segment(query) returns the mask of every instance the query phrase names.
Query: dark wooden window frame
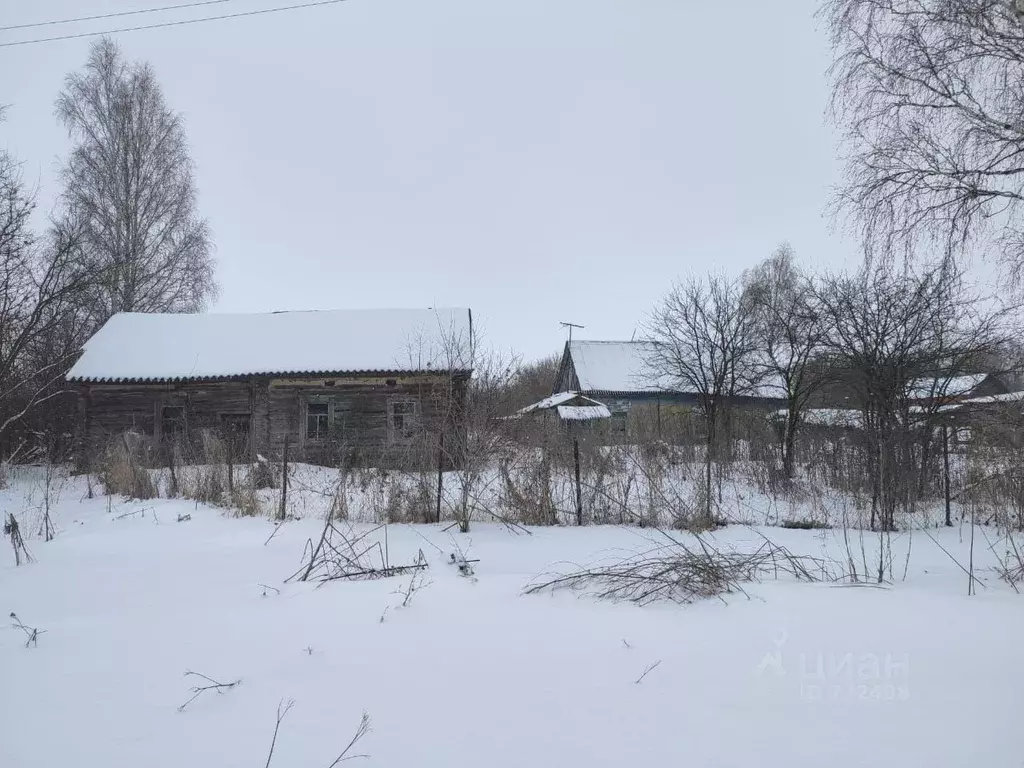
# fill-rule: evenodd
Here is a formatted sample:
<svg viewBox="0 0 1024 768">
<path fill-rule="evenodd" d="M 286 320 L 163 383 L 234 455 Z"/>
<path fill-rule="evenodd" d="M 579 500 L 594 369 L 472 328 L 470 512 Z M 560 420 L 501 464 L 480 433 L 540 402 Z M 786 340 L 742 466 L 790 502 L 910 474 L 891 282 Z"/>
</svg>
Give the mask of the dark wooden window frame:
<svg viewBox="0 0 1024 768">
<path fill-rule="evenodd" d="M 188 430 L 188 418 L 186 405 L 182 403 L 158 403 L 158 416 L 159 434 L 161 439 L 186 435 Z M 171 415 L 176 411 L 178 415 Z"/>
<path fill-rule="evenodd" d="M 421 421 L 421 404 L 419 398 L 413 396 L 391 397 L 387 403 L 387 432 L 389 444 L 409 444 L 414 440 L 419 430 Z"/>
<path fill-rule="evenodd" d="M 317 442 L 327 440 L 330 436 L 333 425 L 332 409 L 329 401 L 320 399 L 311 399 L 306 401 L 305 408 L 304 429 L 303 434 L 306 441 Z"/>
</svg>

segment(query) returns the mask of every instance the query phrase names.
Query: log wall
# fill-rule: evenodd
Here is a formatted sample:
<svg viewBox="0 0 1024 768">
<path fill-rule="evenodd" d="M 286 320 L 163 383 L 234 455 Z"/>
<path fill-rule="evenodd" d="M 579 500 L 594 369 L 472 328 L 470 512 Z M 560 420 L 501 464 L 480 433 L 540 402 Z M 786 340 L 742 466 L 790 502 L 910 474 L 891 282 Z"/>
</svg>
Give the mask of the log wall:
<svg viewBox="0 0 1024 768">
<path fill-rule="evenodd" d="M 224 434 L 249 418 L 244 451 L 278 460 L 287 437 L 291 460 L 335 465 L 343 458 L 365 466 L 395 467 L 436 465 L 439 456 L 435 447 L 441 434 L 457 430 L 467 391 L 466 376 L 431 375 L 395 377 L 273 378 L 167 384 L 82 384 L 79 393 L 81 443 L 85 451 L 93 453 L 108 440 L 130 430 L 150 438 L 155 463 L 159 463 L 160 450 L 172 440 L 198 448 L 204 433 Z M 307 435 L 307 407 L 309 403 L 327 404 L 331 429 L 326 437 Z M 394 403 L 416 403 L 415 428 L 402 431 L 394 429 Z M 163 419 L 166 407 L 183 408 L 186 426 L 183 434 L 169 435 L 171 428 Z"/>
</svg>

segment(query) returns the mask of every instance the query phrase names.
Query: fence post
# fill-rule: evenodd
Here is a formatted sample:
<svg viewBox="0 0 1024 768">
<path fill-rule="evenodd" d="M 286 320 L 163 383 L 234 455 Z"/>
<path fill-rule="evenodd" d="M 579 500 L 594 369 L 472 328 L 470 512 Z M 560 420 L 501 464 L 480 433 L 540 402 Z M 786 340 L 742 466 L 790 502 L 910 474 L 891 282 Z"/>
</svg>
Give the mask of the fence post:
<svg viewBox="0 0 1024 768">
<path fill-rule="evenodd" d="M 945 513 L 945 525 L 950 527 L 952 526 L 951 515 L 950 463 L 949 456 L 948 427 L 946 423 L 942 424 L 943 470 L 943 474 Z"/>
<path fill-rule="evenodd" d="M 574 431 L 573 440 L 573 445 L 575 469 L 576 499 L 576 514 L 578 526 L 583 526 L 583 521 L 582 490 L 581 485 L 581 473 L 579 449 L 578 437 Z"/>
<path fill-rule="evenodd" d="M 440 523 L 441 519 L 441 508 L 443 488 L 444 445 L 444 432 L 442 428 L 439 439 L 438 465 L 437 482 L 436 515 L 435 522 Z"/>
<path fill-rule="evenodd" d="M 280 507 L 278 515 L 278 519 L 282 521 L 286 519 L 286 509 L 288 485 L 288 458 L 289 438 L 287 433 L 284 438 L 282 470 L 282 485 Z"/>
</svg>

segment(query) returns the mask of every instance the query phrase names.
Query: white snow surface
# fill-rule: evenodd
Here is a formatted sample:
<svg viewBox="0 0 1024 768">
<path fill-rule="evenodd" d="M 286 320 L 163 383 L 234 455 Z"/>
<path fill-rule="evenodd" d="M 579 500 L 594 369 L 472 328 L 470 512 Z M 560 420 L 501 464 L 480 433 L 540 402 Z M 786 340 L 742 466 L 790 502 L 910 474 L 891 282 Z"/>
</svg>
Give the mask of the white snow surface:
<svg viewBox="0 0 1024 768">
<path fill-rule="evenodd" d="M 31 649 L 20 630 L 0 625 L 0 765 L 10 768 L 264 766 L 279 701 L 296 702 L 280 727 L 272 766 L 327 766 L 342 751 L 365 709 L 374 728 L 355 748 L 367 766 L 439 768 L 766 766 L 770 768 L 890 766 L 1020 766 L 1019 705 L 1024 687 L 1022 598 L 996 578 L 985 529 L 977 529 L 973 563 L 983 585 L 969 598 L 960 564 L 969 562 L 970 527 L 945 529 L 899 534 L 891 542 L 898 577 L 885 589 L 767 580 L 738 593 L 688 606 L 614 604 L 568 593 L 527 596 L 521 592 L 537 575 L 658 547 L 663 540 L 657 532 L 623 527 L 539 528 L 518 536 L 497 525 L 476 524 L 468 535 L 445 533 L 437 526 L 389 525 L 386 539 L 392 562 L 410 562 L 422 548 L 432 581 L 401 608 L 407 577 L 366 582 L 282 583 L 298 567 L 307 541 L 320 535 L 316 517 L 286 523 L 268 543 L 273 523 L 176 500 L 87 499 L 83 481 L 73 479 L 53 501 L 58 537 L 47 543 L 36 537 L 41 490 L 39 476 L 19 469 L 10 488 L 0 492 L 0 508 L 20 516 L 35 563 L 15 568 L 7 541 L 0 550 L 0 609 L 46 631 Z M 710 535 L 718 547 L 754 548 L 763 534 L 797 552 L 843 557 L 843 532 L 729 527 Z M 221 695 L 206 693 L 178 712 L 190 695 L 186 669 L 240 685 Z M 476 580 L 461 577 L 448 561 L 457 544 L 475 563 Z M 856 558 L 875 556 L 878 536 L 851 531 Z M 384 528 L 370 538 L 384 542 Z"/>
<path fill-rule="evenodd" d="M 827 408 L 816 408 L 812 409 L 804 409 L 801 415 L 802 423 L 813 426 L 842 427 L 860 429 L 863 425 L 863 415 L 859 410 L 851 409 Z M 774 412 L 775 419 L 784 420 L 788 417 L 788 411 L 783 409 Z"/>
<path fill-rule="evenodd" d="M 552 395 L 519 410 L 517 414 L 525 414 L 534 412 L 540 410 L 548 410 L 580 398 L 595 403 L 598 402 L 585 397 L 576 392 L 570 391 L 566 391 Z"/>
<path fill-rule="evenodd" d="M 554 394 L 542 400 L 525 407 L 516 412 L 516 417 L 540 411 L 556 409 L 560 418 L 568 420 L 585 420 L 601 418 L 610 418 L 610 412 L 606 405 L 593 399 L 572 391 L 567 391 Z M 574 402 L 580 403 L 577 405 L 568 405 Z"/>
<path fill-rule="evenodd" d="M 471 324 L 469 309 L 403 309 L 395 310 L 343 310 L 283 312 L 256 314 L 165 314 L 117 313 L 87 342 L 82 355 L 67 375 L 68 380 L 171 380 L 265 374 L 330 373 L 387 371 L 466 370 L 472 367 Z"/>
<path fill-rule="evenodd" d="M 967 374 L 946 379 L 930 377 L 915 379 L 910 382 L 908 394 L 910 398 L 921 399 L 930 398 L 934 396 L 947 397 L 962 396 L 968 394 L 981 384 L 987 378 L 987 374 L 980 373 L 978 374 Z"/>
<path fill-rule="evenodd" d="M 650 369 L 650 353 L 653 342 L 639 341 L 597 341 L 578 340 L 568 343 L 581 391 L 632 392 L 656 392 L 666 390 L 669 386 L 660 384 Z"/>
<path fill-rule="evenodd" d="M 611 418 L 611 413 L 607 406 L 601 404 L 589 406 L 558 406 L 557 411 L 560 419 L 571 421 L 584 421 Z"/>
<path fill-rule="evenodd" d="M 1012 392 L 1003 393 L 992 395 L 975 397 L 964 400 L 961 403 L 948 406 L 948 408 L 955 408 L 965 404 L 992 404 L 1014 402 L 1018 402 L 1024 400 L 1024 391 L 1014 391 Z"/>
</svg>

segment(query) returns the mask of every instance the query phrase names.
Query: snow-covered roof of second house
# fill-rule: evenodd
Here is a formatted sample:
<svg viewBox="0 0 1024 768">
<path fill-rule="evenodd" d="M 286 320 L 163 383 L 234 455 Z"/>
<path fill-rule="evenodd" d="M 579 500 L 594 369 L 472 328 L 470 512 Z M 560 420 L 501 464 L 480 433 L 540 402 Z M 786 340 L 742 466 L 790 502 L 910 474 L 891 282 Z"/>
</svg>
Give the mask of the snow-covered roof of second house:
<svg viewBox="0 0 1024 768">
<path fill-rule="evenodd" d="M 989 375 L 982 373 L 964 374 L 949 377 L 940 375 L 915 379 L 909 383 L 908 396 L 913 399 L 925 399 L 933 397 L 957 397 L 967 395 L 984 382 Z"/>
<path fill-rule="evenodd" d="M 344 310 L 281 312 L 258 314 L 161 314 L 121 313 L 113 316 L 85 345 L 83 353 L 66 377 L 74 381 L 164 381 L 223 378 L 252 375 L 379 372 L 466 371 L 472 369 L 471 316 L 469 309 L 402 309 L 398 310 Z"/>
<path fill-rule="evenodd" d="M 610 418 L 611 414 L 607 406 L 601 404 L 590 406 L 557 406 L 557 412 L 560 419 L 567 421 L 587 421 Z"/>
<path fill-rule="evenodd" d="M 568 405 L 570 403 L 576 403 L 577 406 L 582 407 L 599 406 L 604 407 L 602 403 L 573 391 L 567 391 L 554 394 L 521 409 L 517 413 L 517 415 L 523 415 L 539 411 L 548 410 Z"/>
<path fill-rule="evenodd" d="M 569 351 L 579 383 L 579 390 L 585 392 L 654 392 L 663 391 L 669 387 L 659 385 L 657 377 L 653 375 L 649 361 L 653 347 L 651 342 L 641 341 L 571 341 L 569 345 Z"/>
</svg>

